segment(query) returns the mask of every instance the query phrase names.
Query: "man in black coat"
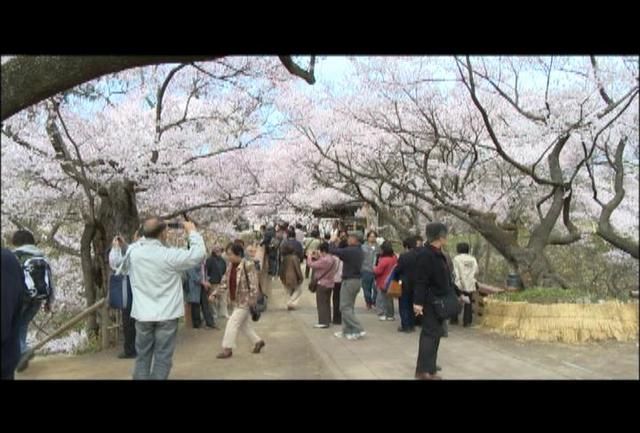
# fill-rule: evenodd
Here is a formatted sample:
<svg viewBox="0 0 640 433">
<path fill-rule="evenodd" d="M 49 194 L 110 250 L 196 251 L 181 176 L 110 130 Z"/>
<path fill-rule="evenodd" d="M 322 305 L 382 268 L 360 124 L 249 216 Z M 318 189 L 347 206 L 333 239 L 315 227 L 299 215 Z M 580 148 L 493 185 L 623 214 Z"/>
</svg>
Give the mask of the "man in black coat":
<svg viewBox="0 0 640 433">
<path fill-rule="evenodd" d="M 446 245 L 448 231 L 446 226 L 441 223 L 429 223 L 426 227 L 427 246 L 417 249 L 416 258 L 414 297 L 414 311 L 417 316 L 422 316 L 422 328 L 419 345 L 419 352 L 416 370 L 416 378 L 429 380 L 442 379 L 436 373 L 437 369 L 436 364 L 437 355 L 440 339 L 444 335 L 443 320 L 437 317 L 433 304 L 436 299 L 445 296 L 454 290 L 448 263 L 442 249 Z"/>
<path fill-rule="evenodd" d="M 1 327 L 1 376 L 2 380 L 10 380 L 14 379 L 14 372 L 17 364 L 20 358 L 19 330 L 19 319 L 23 301 L 23 295 L 27 289 L 24 280 L 24 274 L 19 262 L 13 253 L 9 249 L 2 248 L 1 277 L 1 302 L 2 314 L 1 318 L 2 322 Z"/>
<path fill-rule="evenodd" d="M 414 325 L 415 318 L 413 310 L 413 295 L 415 278 L 416 260 L 417 251 L 416 248 L 416 236 L 410 236 L 403 241 L 403 245 L 406 250 L 400 256 L 397 263 L 395 274 L 395 279 L 402 281 L 402 293 L 399 302 L 399 310 L 401 321 L 401 325 L 398 329 L 399 332 L 414 332 Z"/>
</svg>

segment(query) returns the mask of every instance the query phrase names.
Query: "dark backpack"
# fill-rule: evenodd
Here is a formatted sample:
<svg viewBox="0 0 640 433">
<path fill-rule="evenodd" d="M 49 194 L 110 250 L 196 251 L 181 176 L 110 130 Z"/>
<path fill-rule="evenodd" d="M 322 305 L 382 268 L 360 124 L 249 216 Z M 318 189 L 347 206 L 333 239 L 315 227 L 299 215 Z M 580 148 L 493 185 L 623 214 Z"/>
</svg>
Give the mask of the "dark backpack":
<svg viewBox="0 0 640 433">
<path fill-rule="evenodd" d="M 53 286 L 50 265 L 44 256 L 36 256 L 20 251 L 16 251 L 15 253 L 21 264 L 24 274 L 27 291 L 26 295 L 28 299 L 37 300 L 45 300 L 51 297 L 53 290 Z"/>
</svg>

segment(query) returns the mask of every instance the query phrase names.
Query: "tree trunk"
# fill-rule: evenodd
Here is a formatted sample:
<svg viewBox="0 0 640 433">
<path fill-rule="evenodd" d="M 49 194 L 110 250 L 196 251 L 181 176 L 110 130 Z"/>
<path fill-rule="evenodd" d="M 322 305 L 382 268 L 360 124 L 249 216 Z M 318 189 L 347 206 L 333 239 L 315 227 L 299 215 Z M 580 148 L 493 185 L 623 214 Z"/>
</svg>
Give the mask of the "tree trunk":
<svg viewBox="0 0 640 433">
<path fill-rule="evenodd" d="M 93 305 L 98 297 L 106 297 L 108 306 L 108 279 L 111 272 L 108 263 L 108 255 L 112 240 L 116 234 L 121 234 L 130 242 L 135 231 L 139 226 L 139 220 L 133 182 L 126 181 L 113 181 L 108 187 L 101 190 L 100 195 L 101 200 L 95 222 L 86 222 L 81 241 L 81 255 L 85 296 L 88 305 Z M 106 305 L 100 313 L 100 323 L 96 311 L 92 314 L 87 322 L 87 330 L 96 335 L 101 328 L 102 346 L 105 347 L 108 341 L 106 330 L 109 325 Z"/>
<path fill-rule="evenodd" d="M 97 217 L 103 229 L 107 248 L 109 247 L 113 238 L 118 234 L 123 235 L 129 243 L 140 224 L 133 182 L 125 180 L 123 181 L 114 181 L 104 190 L 100 191 L 101 202 Z"/>
<path fill-rule="evenodd" d="M 101 200 L 99 209 L 97 214 L 98 222 L 96 226 L 96 235 L 93 243 L 95 256 L 96 280 L 97 294 L 108 299 L 108 282 L 111 272 L 108 262 L 108 256 L 113 238 L 119 234 L 124 236 L 127 241 L 131 242 L 134 233 L 140 225 L 133 182 L 126 181 L 114 181 L 105 188 L 99 192 Z M 101 311 L 101 340 L 103 349 L 108 348 L 110 340 L 108 330 L 110 320 L 107 302 Z"/>
<path fill-rule="evenodd" d="M 559 285 L 564 288 L 568 288 L 568 284 L 560 277 L 556 273 L 546 257 L 544 253 L 544 245 L 539 245 L 531 242 L 525 247 L 519 245 L 517 241 L 516 232 L 510 231 L 506 231 L 497 227 L 494 220 L 489 219 L 484 216 L 474 217 L 470 219 L 472 225 L 485 239 L 490 244 L 500 253 L 520 276 L 525 287 Z"/>
<path fill-rule="evenodd" d="M 84 292 L 86 300 L 88 306 L 94 305 L 96 300 L 96 291 L 94 281 L 94 272 L 91 251 L 92 242 L 95 232 L 95 228 L 94 224 L 87 222 L 84 227 L 83 233 L 81 239 L 81 260 L 84 288 Z M 88 333 L 95 335 L 98 329 L 96 314 L 93 312 L 89 317 L 87 321 L 86 328 Z"/>
</svg>

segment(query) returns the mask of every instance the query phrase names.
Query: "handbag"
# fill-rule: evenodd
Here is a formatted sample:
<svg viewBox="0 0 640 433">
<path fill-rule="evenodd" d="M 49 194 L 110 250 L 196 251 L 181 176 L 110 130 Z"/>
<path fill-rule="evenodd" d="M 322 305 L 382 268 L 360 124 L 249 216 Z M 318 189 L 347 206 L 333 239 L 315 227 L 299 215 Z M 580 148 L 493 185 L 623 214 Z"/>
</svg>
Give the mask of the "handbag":
<svg viewBox="0 0 640 433">
<path fill-rule="evenodd" d="M 132 291 L 130 281 L 128 275 L 121 275 L 111 274 L 109 281 L 109 307 L 113 309 L 125 310 L 131 308 L 132 304 Z"/>
<path fill-rule="evenodd" d="M 392 280 L 389 285 L 387 291 L 387 296 L 394 298 L 400 298 L 402 294 L 402 284 L 400 281 Z"/>
<path fill-rule="evenodd" d="M 263 294 L 260 284 L 258 284 L 258 293 L 255 305 L 250 305 L 249 310 L 251 315 L 252 321 L 258 321 L 260 318 L 262 313 L 266 311 L 267 307 L 267 296 Z M 247 286 L 250 290 L 251 285 L 248 276 L 245 266 L 243 262 L 243 272 L 244 270 Z"/>
<path fill-rule="evenodd" d="M 432 304 L 434 308 L 436 316 L 441 320 L 457 318 L 461 310 L 461 306 L 459 300 L 457 296 L 452 289 L 446 296 L 441 297 L 437 297 L 435 301 Z"/>
<path fill-rule="evenodd" d="M 334 269 L 335 265 L 335 260 L 334 262 L 330 269 L 325 272 L 322 276 L 316 279 L 315 277 L 315 273 L 313 270 L 312 272 L 308 287 L 309 291 L 313 293 L 317 292 L 318 282 L 319 280 L 324 278 L 327 275 Z"/>
</svg>

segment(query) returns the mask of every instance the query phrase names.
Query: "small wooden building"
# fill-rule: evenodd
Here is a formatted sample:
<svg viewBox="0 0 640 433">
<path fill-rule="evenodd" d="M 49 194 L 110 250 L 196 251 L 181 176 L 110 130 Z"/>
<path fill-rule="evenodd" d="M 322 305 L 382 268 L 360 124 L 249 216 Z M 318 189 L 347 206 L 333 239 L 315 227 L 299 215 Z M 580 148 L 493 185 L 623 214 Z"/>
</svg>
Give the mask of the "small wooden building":
<svg viewBox="0 0 640 433">
<path fill-rule="evenodd" d="M 368 229 L 377 226 L 377 217 L 368 204 L 362 201 L 354 200 L 344 202 L 327 204 L 312 211 L 313 216 L 319 220 L 338 220 L 346 226 L 348 230 L 354 230 L 364 232 Z"/>
</svg>

